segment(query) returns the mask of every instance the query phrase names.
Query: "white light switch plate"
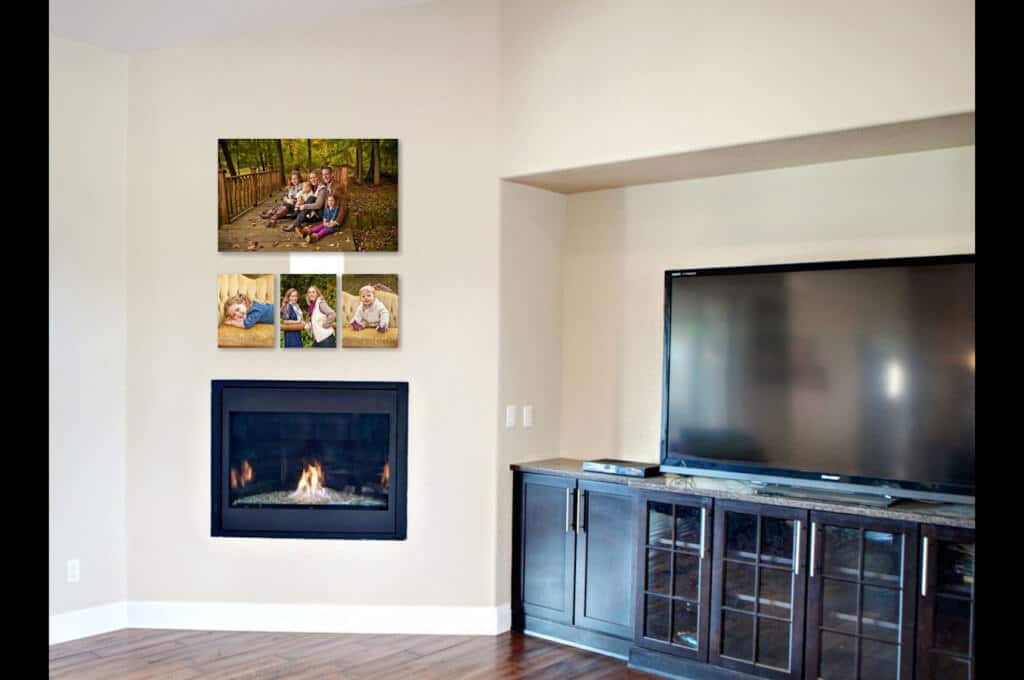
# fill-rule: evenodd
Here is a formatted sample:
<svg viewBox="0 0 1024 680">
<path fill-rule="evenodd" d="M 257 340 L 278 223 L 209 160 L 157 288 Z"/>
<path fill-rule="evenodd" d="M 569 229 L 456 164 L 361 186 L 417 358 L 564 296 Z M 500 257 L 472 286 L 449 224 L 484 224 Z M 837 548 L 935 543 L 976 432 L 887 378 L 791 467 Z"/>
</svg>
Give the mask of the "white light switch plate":
<svg viewBox="0 0 1024 680">
<path fill-rule="evenodd" d="M 508 428 L 512 428 L 515 426 L 516 418 L 516 405 L 506 405 L 505 426 Z"/>
<path fill-rule="evenodd" d="M 532 427 L 533 423 L 533 410 L 532 405 L 527 405 L 523 407 L 522 423 L 524 428 L 528 428 Z"/>
</svg>

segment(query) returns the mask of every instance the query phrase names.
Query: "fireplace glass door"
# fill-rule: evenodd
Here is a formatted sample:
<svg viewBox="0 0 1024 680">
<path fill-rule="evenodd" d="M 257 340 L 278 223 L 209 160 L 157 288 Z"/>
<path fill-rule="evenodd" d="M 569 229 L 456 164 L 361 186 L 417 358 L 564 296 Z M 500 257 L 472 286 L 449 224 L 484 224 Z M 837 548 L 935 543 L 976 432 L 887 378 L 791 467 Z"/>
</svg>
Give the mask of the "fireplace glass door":
<svg viewBox="0 0 1024 680">
<path fill-rule="evenodd" d="M 387 510 L 390 472 L 388 461 L 389 416 L 385 414 L 327 414 L 240 412 L 231 414 L 230 431 L 231 440 L 228 477 L 230 507 L 235 508 L 270 506 L 288 506 L 377 509 Z"/>
</svg>

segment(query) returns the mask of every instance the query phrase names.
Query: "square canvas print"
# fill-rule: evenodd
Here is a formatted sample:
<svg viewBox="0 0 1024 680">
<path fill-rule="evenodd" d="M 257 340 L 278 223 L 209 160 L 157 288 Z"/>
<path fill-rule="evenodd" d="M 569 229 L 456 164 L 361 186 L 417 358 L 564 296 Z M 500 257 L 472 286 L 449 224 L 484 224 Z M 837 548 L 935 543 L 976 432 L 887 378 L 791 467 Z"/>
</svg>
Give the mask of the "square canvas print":
<svg viewBox="0 0 1024 680">
<path fill-rule="evenodd" d="M 378 347 L 393 348 L 398 347 L 399 321 L 399 291 L 397 274 L 342 274 L 342 346 L 346 348 L 367 347 Z"/>
<path fill-rule="evenodd" d="M 274 344 L 274 276 L 270 274 L 218 274 L 218 348 L 272 348 Z"/>
<path fill-rule="evenodd" d="M 356 251 L 393 252 L 398 251 L 398 139 L 328 139 L 295 138 L 291 139 L 218 139 L 218 252 L 333 252 Z"/>
<path fill-rule="evenodd" d="M 281 301 L 278 311 L 280 318 L 280 346 L 286 348 L 333 348 L 337 346 L 337 293 L 336 288 L 337 278 L 336 274 L 281 274 Z"/>
</svg>

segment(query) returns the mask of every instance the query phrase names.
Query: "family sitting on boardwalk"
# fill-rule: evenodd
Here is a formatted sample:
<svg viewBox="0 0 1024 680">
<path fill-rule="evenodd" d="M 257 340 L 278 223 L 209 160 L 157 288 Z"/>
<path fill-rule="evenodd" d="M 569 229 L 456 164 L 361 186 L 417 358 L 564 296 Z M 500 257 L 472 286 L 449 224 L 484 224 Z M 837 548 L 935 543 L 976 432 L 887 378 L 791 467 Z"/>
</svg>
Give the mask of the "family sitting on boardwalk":
<svg viewBox="0 0 1024 680">
<path fill-rule="evenodd" d="M 292 171 L 288 188 L 280 204 L 261 213 L 262 218 L 270 220 L 270 224 L 275 224 L 280 220 L 288 220 L 281 230 L 288 232 L 293 231 L 307 242 L 316 242 L 339 230 L 345 216 L 344 194 L 340 186 L 335 186 L 332 169 L 329 165 L 322 165 L 319 175 L 316 171 L 310 171 L 306 182 L 301 182 L 301 173 L 297 170 Z"/>
</svg>

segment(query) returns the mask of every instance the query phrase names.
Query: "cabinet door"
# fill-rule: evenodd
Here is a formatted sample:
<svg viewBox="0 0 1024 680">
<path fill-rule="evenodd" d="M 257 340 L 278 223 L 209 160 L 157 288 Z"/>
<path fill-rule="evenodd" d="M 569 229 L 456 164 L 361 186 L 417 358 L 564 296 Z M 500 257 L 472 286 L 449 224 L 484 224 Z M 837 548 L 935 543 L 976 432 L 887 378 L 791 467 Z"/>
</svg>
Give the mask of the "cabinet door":
<svg viewBox="0 0 1024 680">
<path fill-rule="evenodd" d="M 633 600 L 635 515 L 635 491 L 626 485 L 581 480 L 578 484 L 577 509 L 577 560 L 575 590 L 575 626 L 629 639 L 633 636 Z"/>
<path fill-rule="evenodd" d="M 708 658 L 708 628 L 710 608 L 711 556 L 711 517 L 712 499 L 644 491 L 639 497 L 636 603 L 637 615 L 635 639 L 637 645 L 653 650 L 702 661 Z"/>
<path fill-rule="evenodd" d="M 975 633 L 975 536 L 973 531 L 946 527 L 922 525 L 920 581 L 918 588 L 918 634 L 917 677 L 921 680 L 975 680 L 974 659 Z"/>
<path fill-rule="evenodd" d="M 912 677 L 914 656 L 915 595 L 917 555 L 917 525 L 842 514 L 812 512 L 809 539 L 806 651 L 807 677 L 822 680 L 898 680 Z"/>
<path fill-rule="evenodd" d="M 716 501 L 714 525 L 711 624 L 709 662 L 727 668 L 766 678 L 797 679 L 802 678 L 807 518 L 807 511 L 779 506 L 759 505 L 733 501 Z"/>
<path fill-rule="evenodd" d="M 519 491 L 519 579 L 519 599 L 523 614 L 571 625 L 574 574 L 575 520 L 575 479 L 531 473 L 522 475 Z"/>
</svg>

